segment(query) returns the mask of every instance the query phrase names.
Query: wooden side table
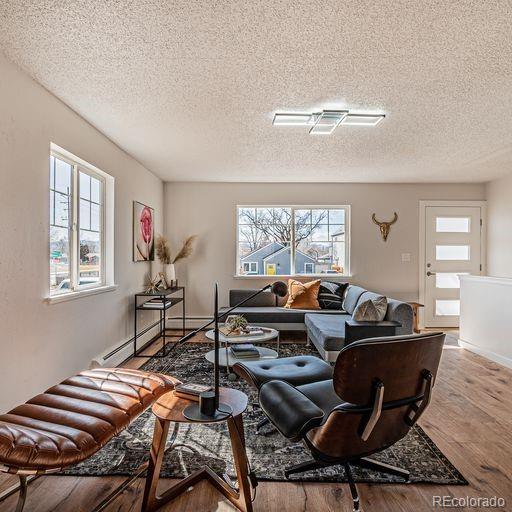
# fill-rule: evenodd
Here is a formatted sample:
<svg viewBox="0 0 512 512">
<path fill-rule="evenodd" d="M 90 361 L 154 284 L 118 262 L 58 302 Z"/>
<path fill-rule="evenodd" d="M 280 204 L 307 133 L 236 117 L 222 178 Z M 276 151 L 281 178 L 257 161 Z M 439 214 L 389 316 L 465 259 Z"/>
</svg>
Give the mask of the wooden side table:
<svg viewBox="0 0 512 512">
<path fill-rule="evenodd" d="M 416 302 L 409 302 L 408 304 L 412 306 L 413 312 L 413 327 L 414 333 L 420 333 L 419 324 L 419 308 L 424 307 L 424 305 L 420 303 Z"/>
<path fill-rule="evenodd" d="M 206 421 L 202 423 L 214 423 L 227 420 L 231 442 L 238 484 L 237 488 L 232 487 L 228 482 L 216 474 L 210 467 L 206 466 L 192 473 L 158 496 L 157 489 L 170 423 L 174 422 L 177 426 L 181 423 L 196 423 L 184 417 L 183 410 L 193 402 L 174 395 L 172 391 L 162 396 L 152 407 L 152 411 L 156 418 L 148 471 L 142 506 L 142 512 L 152 512 L 177 497 L 205 478 L 234 505 L 243 512 L 252 512 L 251 487 L 249 476 L 242 416 L 248 405 L 248 397 L 240 391 L 228 388 L 220 388 L 220 401 L 230 406 L 233 411 L 231 416 L 218 420 Z M 174 438 L 177 432 L 175 427 Z"/>
</svg>

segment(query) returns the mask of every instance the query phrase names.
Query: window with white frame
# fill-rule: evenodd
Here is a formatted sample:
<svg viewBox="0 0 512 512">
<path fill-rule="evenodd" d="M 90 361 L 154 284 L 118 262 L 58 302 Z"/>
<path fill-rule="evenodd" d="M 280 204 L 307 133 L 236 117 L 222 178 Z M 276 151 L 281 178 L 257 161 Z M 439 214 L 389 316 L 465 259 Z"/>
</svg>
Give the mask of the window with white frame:
<svg viewBox="0 0 512 512">
<path fill-rule="evenodd" d="M 248 275 L 319 275 L 326 274 L 349 275 L 349 246 L 350 206 L 237 206 L 237 274 L 241 276 Z"/>
<path fill-rule="evenodd" d="M 304 273 L 309 274 L 313 274 L 315 270 L 314 267 L 314 263 L 309 262 L 305 262 L 304 265 Z"/>
<path fill-rule="evenodd" d="M 50 296 L 59 295 L 103 286 L 107 283 L 106 274 L 106 256 L 107 252 L 105 231 L 107 175 L 79 159 L 75 159 L 67 153 L 64 155 L 52 149 L 50 156 L 50 238 Z"/>
<path fill-rule="evenodd" d="M 243 269 L 244 273 L 249 274 L 257 274 L 258 270 L 258 262 L 243 262 Z"/>
</svg>

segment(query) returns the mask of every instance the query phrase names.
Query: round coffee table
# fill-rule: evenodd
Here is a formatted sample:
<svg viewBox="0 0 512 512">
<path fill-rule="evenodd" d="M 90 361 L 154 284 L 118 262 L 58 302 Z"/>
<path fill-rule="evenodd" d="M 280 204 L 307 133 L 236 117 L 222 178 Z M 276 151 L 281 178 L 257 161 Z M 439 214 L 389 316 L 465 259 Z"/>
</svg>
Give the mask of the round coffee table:
<svg viewBox="0 0 512 512">
<path fill-rule="evenodd" d="M 264 334 L 257 336 L 245 336 L 227 337 L 219 332 L 219 341 L 224 344 L 225 350 L 219 350 L 219 365 L 227 368 L 229 373 L 229 368 L 236 363 L 266 359 L 274 359 L 279 356 L 280 340 L 279 330 L 268 328 L 264 328 Z M 275 339 L 277 340 L 277 351 L 266 347 L 256 347 L 259 353 L 259 357 L 249 358 L 237 357 L 233 355 L 229 349 L 229 344 L 262 343 L 270 341 Z M 204 357 L 213 364 L 215 356 L 215 351 L 211 350 Z M 211 340 L 214 340 L 215 333 L 212 329 L 206 332 L 206 337 Z"/>
</svg>

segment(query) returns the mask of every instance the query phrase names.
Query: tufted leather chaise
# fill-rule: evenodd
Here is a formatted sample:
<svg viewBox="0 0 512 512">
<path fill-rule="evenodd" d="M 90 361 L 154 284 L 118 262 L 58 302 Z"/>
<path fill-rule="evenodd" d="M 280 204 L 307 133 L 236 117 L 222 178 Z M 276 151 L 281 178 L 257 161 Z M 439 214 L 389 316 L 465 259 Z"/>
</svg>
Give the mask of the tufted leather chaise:
<svg viewBox="0 0 512 512">
<path fill-rule="evenodd" d="M 28 475 L 41 475 L 58 471 L 87 459 L 118 434 L 161 396 L 175 387 L 176 380 L 168 376 L 129 369 L 108 369 L 101 368 L 82 372 L 49 389 L 10 411 L 0 416 L 0 471 L 19 475 L 21 484 L 3 493 L 0 499 L 4 499 L 19 489 L 20 494 L 16 511 L 21 512 L 26 496 Z"/>
</svg>

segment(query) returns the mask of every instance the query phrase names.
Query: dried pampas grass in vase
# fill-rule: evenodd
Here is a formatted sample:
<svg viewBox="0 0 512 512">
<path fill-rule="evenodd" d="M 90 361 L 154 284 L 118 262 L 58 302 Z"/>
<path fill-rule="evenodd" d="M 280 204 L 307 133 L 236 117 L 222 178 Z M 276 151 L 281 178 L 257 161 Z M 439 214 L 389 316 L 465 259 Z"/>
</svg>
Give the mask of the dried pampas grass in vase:
<svg viewBox="0 0 512 512">
<path fill-rule="evenodd" d="M 168 239 L 160 234 L 156 240 L 155 245 L 157 257 L 163 266 L 165 279 L 170 287 L 177 286 L 175 267 L 174 263 L 187 258 L 192 255 L 194 248 L 194 243 L 197 238 L 197 235 L 189 236 L 185 241 L 181 249 L 172 260 L 170 245 Z"/>
<path fill-rule="evenodd" d="M 159 260 L 163 265 L 167 265 L 172 263 L 170 246 L 169 242 L 167 238 L 161 235 L 156 238 L 156 243 L 155 245 L 156 249 L 156 253 Z"/>
<path fill-rule="evenodd" d="M 187 258 L 192 255 L 194 247 L 194 243 L 197 238 L 197 235 L 192 235 L 187 238 L 184 243 L 181 249 L 178 253 L 174 259 L 172 263 L 174 264 L 179 261 Z"/>
</svg>

